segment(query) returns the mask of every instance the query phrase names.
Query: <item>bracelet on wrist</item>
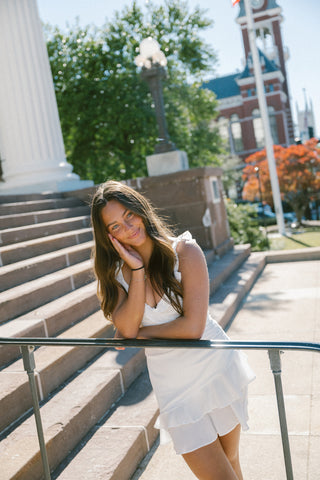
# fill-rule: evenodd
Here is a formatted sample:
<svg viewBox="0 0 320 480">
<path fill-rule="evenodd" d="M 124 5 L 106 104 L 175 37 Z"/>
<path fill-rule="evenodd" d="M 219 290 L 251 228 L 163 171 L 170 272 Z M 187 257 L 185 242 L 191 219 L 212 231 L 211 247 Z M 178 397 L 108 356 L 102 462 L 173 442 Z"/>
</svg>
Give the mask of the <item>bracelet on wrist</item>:
<svg viewBox="0 0 320 480">
<path fill-rule="evenodd" d="M 131 269 L 131 271 L 137 271 L 145 268 L 143 264 L 142 266 L 137 268 Z"/>
</svg>

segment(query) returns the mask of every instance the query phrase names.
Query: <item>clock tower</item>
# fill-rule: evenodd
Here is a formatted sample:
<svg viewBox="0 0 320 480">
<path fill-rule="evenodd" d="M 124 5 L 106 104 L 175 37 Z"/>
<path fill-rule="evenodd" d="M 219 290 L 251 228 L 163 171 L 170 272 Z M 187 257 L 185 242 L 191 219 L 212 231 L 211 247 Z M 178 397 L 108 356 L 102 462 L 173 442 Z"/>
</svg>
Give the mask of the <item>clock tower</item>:
<svg viewBox="0 0 320 480">
<path fill-rule="evenodd" d="M 285 63 L 289 56 L 288 49 L 283 44 L 280 25 L 283 20 L 281 7 L 278 5 L 276 0 L 251 0 L 252 11 L 256 29 L 256 40 L 259 50 L 271 61 L 278 65 L 283 75 L 282 91 L 286 97 L 285 101 L 286 119 L 289 144 L 294 142 L 294 130 L 291 111 L 286 69 Z M 239 14 L 236 20 L 241 27 L 246 61 L 250 55 L 250 47 L 245 12 L 244 1 L 240 0 L 239 6 L 240 6 Z"/>
</svg>

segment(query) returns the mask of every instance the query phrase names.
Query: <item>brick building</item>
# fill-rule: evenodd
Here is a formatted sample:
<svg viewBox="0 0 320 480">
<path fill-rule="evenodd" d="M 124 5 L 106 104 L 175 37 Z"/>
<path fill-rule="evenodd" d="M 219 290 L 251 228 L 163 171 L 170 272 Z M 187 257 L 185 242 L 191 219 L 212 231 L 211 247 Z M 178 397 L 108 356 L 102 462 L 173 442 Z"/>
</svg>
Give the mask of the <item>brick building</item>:
<svg viewBox="0 0 320 480">
<path fill-rule="evenodd" d="M 244 159 L 251 154 L 264 147 L 264 136 L 255 83 L 243 0 L 240 0 L 239 14 L 236 20 L 241 27 L 245 58 L 245 66 L 242 72 L 210 80 L 202 86 L 215 92 L 219 105 L 219 115 L 217 119 L 220 133 L 229 144 L 230 152 Z M 274 143 L 286 146 L 294 142 L 294 129 L 291 111 L 285 63 L 288 58 L 288 49 L 283 45 L 280 26 L 283 19 L 282 10 L 275 0 L 251 0 L 252 4 L 259 54 L 270 121 L 270 125 Z"/>
</svg>

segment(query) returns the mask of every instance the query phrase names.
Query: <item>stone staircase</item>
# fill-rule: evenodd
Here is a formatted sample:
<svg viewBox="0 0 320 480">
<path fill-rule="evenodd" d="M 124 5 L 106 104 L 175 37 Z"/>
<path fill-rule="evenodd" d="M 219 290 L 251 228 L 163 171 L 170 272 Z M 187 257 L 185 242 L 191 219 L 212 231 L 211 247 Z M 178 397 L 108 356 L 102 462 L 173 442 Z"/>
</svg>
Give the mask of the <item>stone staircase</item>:
<svg viewBox="0 0 320 480">
<path fill-rule="evenodd" d="M 129 480 L 159 434 L 153 427 L 158 411 L 147 373 L 143 350 L 129 348 L 122 351 L 97 347 L 63 347 L 49 346 L 35 349 L 36 377 L 48 456 L 53 479 L 66 480 L 92 479 Z M 0 197 L 0 337 L 37 337 L 82 338 L 113 337 L 113 327 L 100 313 L 90 256 L 92 241 L 89 206 L 77 198 L 64 198 L 62 194 Z M 24 371 L 19 348 L 12 346 L 0 346 L 0 455 L 3 460 L 0 472 L 0 480 L 35 480 L 44 478 L 27 376 Z M 227 324 L 259 271 L 259 260 L 249 260 L 249 246 L 241 246 L 229 251 L 220 259 L 214 258 L 213 252 L 206 252 L 209 269 L 212 295 L 210 305 L 214 315 L 223 326 Z"/>
</svg>

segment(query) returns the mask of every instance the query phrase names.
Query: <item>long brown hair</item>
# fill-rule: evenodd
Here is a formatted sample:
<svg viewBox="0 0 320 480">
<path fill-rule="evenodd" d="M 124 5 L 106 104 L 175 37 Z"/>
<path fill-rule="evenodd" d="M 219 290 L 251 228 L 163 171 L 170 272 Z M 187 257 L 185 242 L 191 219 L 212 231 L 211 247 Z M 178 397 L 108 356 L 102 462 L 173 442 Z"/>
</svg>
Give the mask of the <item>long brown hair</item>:
<svg viewBox="0 0 320 480">
<path fill-rule="evenodd" d="M 122 183 L 114 181 L 108 181 L 99 186 L 92 199 L 91 212 L 91 217 L 94 234 L 95 246 L 93 251 L 95 275 L 98 281 L 98 295 L 104 315 L 110 318 L 118 300 L 118 287 L 122 286 L 116 281 L 116 274 L 120 264 L 120 258 L 113 246 L 107 234 L 106 228 L 102 220 L 101 212 L 110 200 L 115 200 L 142 219 L 148 235 L 153 240 L 153 249 L 147 269 L 152 286 L 161 297 L 164 293 L 168 298 L 171 304 L 181 316 L 183 312 L 181 304 L 182 292 L 182 286 L 174 277 L 175 253 L 171 245 L 172 232 L 159 217 L 150 203 L 144 196 L 130 187 Z"/>
</svg>

